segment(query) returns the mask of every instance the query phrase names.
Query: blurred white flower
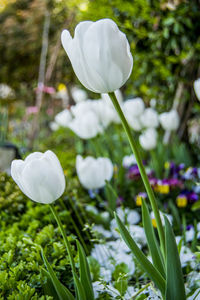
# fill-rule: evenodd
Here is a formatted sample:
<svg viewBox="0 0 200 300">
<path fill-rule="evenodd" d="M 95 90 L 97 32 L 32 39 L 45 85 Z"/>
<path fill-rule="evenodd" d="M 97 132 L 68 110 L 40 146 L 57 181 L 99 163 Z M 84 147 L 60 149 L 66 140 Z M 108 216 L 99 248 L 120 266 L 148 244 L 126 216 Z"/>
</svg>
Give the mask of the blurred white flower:
<svg viewBox="0 0 200 300">
<path fill-rule="evenodd" d="M 89 99 L 86 100 L 82 102 L 80 102 L 75 105 L 71 106 L 70 110 L 71 110 L 72 115 L 76 118 L 81 117 L 86 113 L 87 113 L 87 112 L 92 110 L 93 104 L 92 106 L 93 101 Z"/>
<path fill-rule="evenodd" d="M 101 94 L 102 99 L 105 104 L 110 106 L 113 112 L 113 123 L 120 124 L 121 122 L 121 121 L 116 111 L 110 98 L 108 94 Z M 114 92 L 119 104 L 120 104 L 121 107 L 123 103 L 123 98 L 122 94 L 120 90 L 117 90 Z"/>
<path fill-rule="evenodd" d="M 67 109 L 66 109 L 62 111 L 55 116 L 55 121 L 59 126 L 64 127 L 68 127 L 70 122 L 72 121 L 72 116 L 69 110 Z"/>
<path fill-rule="evenodd" d="M 104 93 L 113 92 L 121 87 L 128 79 L 131 73 L 133 64 L 133 59 L 130 50 L 129 44 L 125 34 L 120 31 L 114 21 L 110 19 L 102 19 L 95 22 L 89 21 L 80 22 L 76 27 L 73 39 L 68 30 L 63 30 L 61 37 L 62 44 L 72 64 L 73 69 L 81 83 L 88 89 L 97 93 Z"/>
<path fill-rule="evenodd" d="M 140 117 L 140 120 L 143 126 L 143 127 L 150 128 L 154 128 L 158 127 L 159 123 L 158 115 L 156 111 L 152 108 L 147 108 Z"/>
<path fill-rule="evenodd" d="M 137 163 L 135 158 L 134 154 L 129 155 L 125 156 L 124 157 L 122 163 L 122 165 L 126 168 L 128 168 L 132 165 Z"/>
<path fill-rule="evenodd" d="M 164 226 L 165 224 L 164 216 L 167 217 L 167 218 L 171 225 L 173 221 L 173 219 L 172 215 L 171 215 L 164 213 L 160 212 L 161 221 Z M 150 213 L 151 219 L 155 219 L 154 212 L 153 211 Z"/>
<path fill-rule="evenodd" d="M 81 138 L 84 139 L 88 139 L 93 138 L 98 135 L 98 134 L 103 132 L 103 129 L 99 122 L 99 121 L 95 113 L 90 110 L 91 111 L 89 111 L 85 113 L 81 116 L 75 118 L 69 123 L 68 127 L 77 135 Z"/>
<path fill-rule="evenodd" d="M 13 160 L 11 167 L 11 175 L 14 180 L 25 195 L 31 199 L 36 202 L 47 204 L 52 203 L 62 195 L 65 189 L 65 179 L 63 171 L 59 161 L 56 155 L 51 151 L 49 150 L 44 153 L 39 152 L 35 152 L 27 156 L 25 160 Z"/>
<path fill-rule="evenodd" d="M 177 130 L 180 122 L 180 119 L 178 114 L 176 110 L 172 110 L 169 112 L 165 112 L 159 115 L 159 120 L 164 130 L 169 131 L 173 131 Z"/>
<path fill-rule="evenodd" d="M 13 98 L 15 95 L 14 90 L 6 84 L 2 84 L 4 83 L 0 84 L 0 99 L 2 99 Z"/>
<path fill-rule="evenodd" d="M 87 189 L 97 189 L 101 188 L 105 186 L 105 180 L 106 180 L 110 181 L 112 177 L 113 173 L 113 165 L 110 159 L 108 158 L 100 157 L 96 159 L 90 156 L 89 156 L 84 159 L 82 156 L 78 155 L 76 159 L 76 166 L 77 174 L 79 178 L 81 184 Z"/>
<path fill-rule="evenodd" d="M 55 122 L 51 122 L 50 121 L 49 126 L 52 131 L 57 131 L 58 130 L 60 126 Z"/>
<path fill-rule="evenodd" d="M 132 129 L 133 129 L 136 131 L 140 131 L 142 128 L 142 124 L 139 117 L 141 116 L 144 111 L 144 107 L 145 108 L 143 100 L 140 98 L 133 98 L 135 99 L 130 99 L 124 102 L 123 105 L 123 111 L 126 118 L 128 122 Z"/>
<path fill-rule="evenodd" d="M 139 223 L 140 219 L 141 219 L 140 214 L 135 210 L 131 210 L 127 209 L 125 210 L 127 214 L 127 220 L 128 224 L 133 225 Z"/>
<path fill-rule="evenodd" d="M 155 148 L 157 144 L 157 131 L 153 128 L 149 128 L 147 129 L 139 136 L 139 140 L 140 144 L 141 145 L 143 149 L 147 150 L 151 150 Z"/>
<path fill-rule="evenodd" d="M 125 116 L 127 115 L 131 115 L 133 117 L 137 117 L 141 115 L 144 111 L 145 107 L 143 100 L 141 98 L 137 97 L 138 98 L 130 99 L 126 100 L 123 104 L 123 110 L 125 114 Z"/>
<path fill-rule="evenodd" d="M 98 118 L 101 125 L 105 128 L 110 124 L 110 123 L 115 122 L 115 112 L 110 105 L 109 105 L 102 100 L 95 100 L 93 101 L 92 102 L 92 108 L 93 110 L 96 114 Z"/>
<path fill-rule="evenodd" d="M 71 90 L 71 92 L 73 99 L 76 103 L 80 103 L 81 102 L 86 101 L 87 97 L 87 95 L 86 91 L 77 87 L 73 87 Z"/>
<path fill-rule="evenodd" d="M 195 231 L 193 227 L 189 228 L 191 229 L 186 230 L 185 235 L 186 242 L 190 242 L 193 241 L 193 240 L 195 236 Z"/>
<path fill-rule="evenodd" d="M 200 102 L 200 78 L 194 81 L 194 89 L 196 96 Z"/>
<path fill-rule="evenodd" d="M 130 225 L 129 227 L 129 231 L 135 242 L 143 246 L 146 245 L 147 242 L 145 233 L 144 228 L 137 225 Z"/>
</svg>

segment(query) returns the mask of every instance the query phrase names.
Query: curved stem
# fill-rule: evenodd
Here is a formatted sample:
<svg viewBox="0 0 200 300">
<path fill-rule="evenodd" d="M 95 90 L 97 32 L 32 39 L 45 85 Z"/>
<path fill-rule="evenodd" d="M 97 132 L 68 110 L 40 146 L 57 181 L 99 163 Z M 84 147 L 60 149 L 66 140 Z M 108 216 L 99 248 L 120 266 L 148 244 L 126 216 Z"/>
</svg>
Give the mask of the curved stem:
<svg viewBox="0 0 200 300">
<path fill-rule="evenodd" d="M 154 193 L 148 179 L 145 169 L 143 165 L 142 160 L 135 141 L 134 140 L 132 135 L 131 130 L 125 117 L 116 97 L 114 93 L 112 92 L 113 93 L 108 93 L 117 112 L 121 120 L 124 129 L 126 133 L 132 150 L 135 156 L 140 173 L 145 187 L 154 213 L 158 231 L 159 236 L 160 240 L 161 248 L 163 255 L 165 252 L 165 242 L 164 231 L 161 220 L 160 215 L 155 197 Z"/>
<path fill-rule="evenodd" d="M 64 240 L 65 245 L 68 253 L 71 266 L 73 275 L 73 278 L 75 273 L 76 275 L 76 272 L 75 265 L 72 253 L 72 249 L 71 248 L 70 243 L 67 236 L 65 232 L 59 216 L 53 204 L 49 204 L 49 206 L 54 217 L 56 221 L 61 232 L 62 236 Z"/>
</svg>

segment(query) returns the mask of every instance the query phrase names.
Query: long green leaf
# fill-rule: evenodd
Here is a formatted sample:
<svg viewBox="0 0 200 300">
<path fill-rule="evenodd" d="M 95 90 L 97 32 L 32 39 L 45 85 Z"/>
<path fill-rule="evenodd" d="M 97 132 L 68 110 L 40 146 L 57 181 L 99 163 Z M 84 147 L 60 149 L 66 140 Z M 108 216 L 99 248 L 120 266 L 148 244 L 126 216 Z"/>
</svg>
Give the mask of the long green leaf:
<svg viewBox="0 0 200 300">
<path fill-rule="evenodd" d="M 181 267 L 180 258 L 178 253 L 178 249 L 176 243 L 173 231 L 171 226 L 167 218 L 165 216 L 165 229 L 166 251 L 166 268 L 167 272 L 166 287 L 166 293 L 165 291 L 166 300 L 184 300 L 186 299 L 184 283 L 182 271 Z"/>
<path fill-rule="evenodd" d="M 147 241 L 151 255 L 155 268 L 160 272 L 164 279 L 165 278 L 166 278 L 164 262 L 163 257 L 161 253 L 160 248 L 157 241 L 152 223 L 149 213 L 149 211 L 144 199 L 142 199 L 142 213 L 143 225 L 145 232 L 147 240 Z"/>
<path fill-rule="evenodd" d="M 142 268 L 148 275 L 157 286 L 160 290 L 163 295 L 165 291 L 165 280 L 162 276 L 146 257 L 134 241 L 126 228 L 118 216 L 115 213 L 115 218 L 122 237 L 125 242 L 137 259 L 140 264 Z"/>
<path fill-rule="evenodd" d="M 83 286 L 83 285 L 77 275 L 78 274 L 74 274 L 75 287 L 76 287 L 77 292 L 78 300 L 88 300 L 86 297 L 85 292 Z"/>
<path fill-rule="evenodd" d="M 46 267 L 48 271 L 49 277 L 51 280 L 57 294 L 59 300 L 75 300 L 74 296 L 71 293 L 66 287 L 62 285 L 59 280 L 58 280 L 56 275 L 48 261 L 42 249 L 41 250 L 42 258 Z"/>
<path fill-rule="evenodd" d="M 107 180 L 106 183 L 105 190 L 107 199 L 109 206 L 109 208 L 112 210 L 110 211 L 114 211 L 116 210 L 117 200 L 118 196 L 115 190 L 112 186 Z"/>
<path fill-rule="evenodd" d="M 79 258 L 80 270 L 80 280 L 83 286 L 87 300 L 92 300 L 94 299 L 94 295 L 92 285 L 89 266 L 87 260 L 83 247 L 81 245 L 78 240 L 76 241 L 77 245 Z"/>
<path fill-rule="evenodd" d="M 51 277 L 49 273 L 46 269 L 42 268 L 42 273 L 47 279 L 46 283 L 43 286 L 44 291 L 45 295 L 48 295 L 53 297 L 53 299 L 56 299 L 57 295 L 57 293 L 52 282 Z"/>
</svg>

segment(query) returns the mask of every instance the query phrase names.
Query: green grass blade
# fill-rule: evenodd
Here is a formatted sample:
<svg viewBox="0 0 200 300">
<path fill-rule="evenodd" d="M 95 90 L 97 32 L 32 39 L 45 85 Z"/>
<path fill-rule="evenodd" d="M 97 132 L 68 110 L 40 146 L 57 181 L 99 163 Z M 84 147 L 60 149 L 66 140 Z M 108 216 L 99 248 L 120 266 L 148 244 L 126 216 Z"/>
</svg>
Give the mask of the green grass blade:
<svg viewBox="0 0 200 300">
<path fill-rule="evenodd" d="M 92 300 L 94 299 L 94 295 L 92 285 L 89 266 L 87 260 L 83 247 L 81 245 L 78 240 L 76 241 L 77 245 L 79 258 L 80 270 L 80 280 L 84 289 L 87 300 Z"/>
<path fill-rule="evenodd" d="M 151 279 L 156 285 L 158 287 L 162 294 L 164 294 L 165 288 L 165 280 L 162 276 L 146 257 L 134 241 L 126 228 L 118 216 L 115 213 L 115 218 L 120 232 L 123 239 L 127 245 L 131 250 L 134 255 L 140 264 L 142 268 L 148 275 Z"/>
<path fill-rule="evenodd" d="M 48 271 L 48 272 L 45 273 L 45 275 L 47 274 L 49 275 L 48 279 L 51 279 L 51 281 L 57 294 L 58 299 L 61 300 L 75 300 L 74 296 L 71 293 L 62 283 L 58 280 L 56 275 L 48 261 L 43 251 L 44 250 L 41 250 L 42 258 L 46 267 Z"/>
<path fill-rule="evenodd" d="M 180 260 L 176 243 L 173 231 L 171 226 L 167 218 L 165 216 L 165 229 L 166 251 L 166 269 L 167 273 L 166 282 L 166 293 L 165 291 L 166 300 L 178 300 L 176 299 L 184 300 L 186 299 L 184 283 L 183 277 Z"/>
<path fill-rule="evenodd" d="M 143 225 L 145 232 L 147 240 L 148 245 L 151 255 L 155 268 L 160 272 L 164 279 L 165 278 L 166 278 L 164 262 L 163 257 L 161 253 L 160 248 L 157 241 L 152 223 L 147 205 L 144 199 L 142 201 L 142 213 Z"/>
</svg>

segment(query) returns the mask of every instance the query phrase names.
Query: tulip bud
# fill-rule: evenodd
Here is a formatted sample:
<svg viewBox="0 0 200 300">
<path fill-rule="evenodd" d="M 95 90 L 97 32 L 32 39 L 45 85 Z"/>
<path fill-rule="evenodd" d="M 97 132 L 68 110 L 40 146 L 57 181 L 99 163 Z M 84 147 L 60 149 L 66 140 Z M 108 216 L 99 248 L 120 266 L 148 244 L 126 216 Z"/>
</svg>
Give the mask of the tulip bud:
<svg viewBox="0 0 200 300">
<path fill-rule="evenodd" d="M 130 50 L 129 44 L 125 34 L 120 31 L 114 21 L 107 19 L 102 19 L 96 22 L 85 21 L 78 24 L 75 30 L 74 38 L 71 37 L 69 31 L 65 30 L 62 32 L 61 39 L 62 44 L 72 64 L 73 69 L 81 83 L 88 89 L 97 93 L 105 93 L 112 92 L 120 88 L 128 79 L 131 73 L 133 64 L 133 59 Z"/>
<path fill-rule="evenodd" d="M 153 128 L 148 128 L 148 130 L 147 128 L 141 136 L 140 134 L 139 141 L 143 149 L 147 150 L 151 150 L 155 148 L 157 143 L 157 133 L 155 129 Z"/>
<path fill-rule="evenodd" d="M 81 184 L 87 189 L 97 189 L 101 188 L 105 186 L 105 180 L 106 180 L 110 181 L 112 177 L 113 173 L 113 165 L 110 159 L 106 158 L 100 157 L 96 159 L 90 156 L 89 156 L 84 159 L 82 156 L 78 155 L 76 159 L 76 166 L 77 174 Z"/>
<path fill-rule="evenodd" d="M 14 180 L 19 187 L 25 195 L 34 201 L 40 203 L 49 204 L 53 202 L 60 197 L 63 193 L 65 189 L 65 179 L 63 171 L 59 161 L 56 155 L 52 151 L 48 150 L 44 154 L 40 152 L 35 152 L 27 156 L 25 160 L 16 160 L 12 161 L 11 168 L 11 175 Z"/>
<path fill-rule="evenodd" d="M 161 125 L 166 131 L 170 131 L 177 130 L 179 125 L 179 116 L 176 110 L 172 110 L 169 112 L 167 112 L 160 114 L 159 118 Z"/>
</svg>

